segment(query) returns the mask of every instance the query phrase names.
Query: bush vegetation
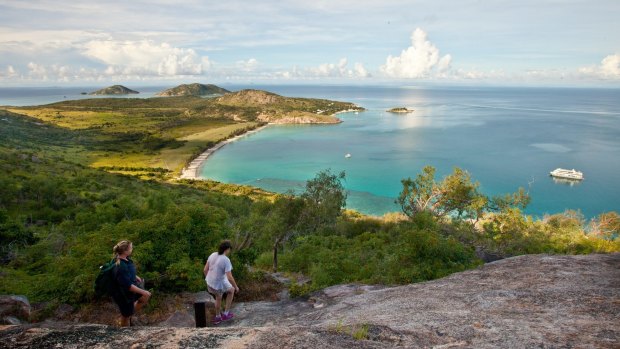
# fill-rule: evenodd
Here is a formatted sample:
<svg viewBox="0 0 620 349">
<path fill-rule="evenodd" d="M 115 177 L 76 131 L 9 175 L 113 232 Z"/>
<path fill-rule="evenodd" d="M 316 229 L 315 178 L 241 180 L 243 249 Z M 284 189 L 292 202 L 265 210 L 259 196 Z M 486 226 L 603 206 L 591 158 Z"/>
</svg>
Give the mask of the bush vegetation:
<svg viewBox="0 0 620 349">
<path fill-rule="evenodd" d="M 135 243 L 134 259 L 140 272 L 148 281 L 148 287 L 159 293 L 204 290 L 202 270 L 205 260 L 224 237 L 234 242 L 232 258 L 235 275 L 240 285 L 257 279 L 245 266 L 302 274 L 310 278 L 310 283 L 292 286 L 292 294 L 300 295 L 334 284 L 352 282 L 400 284 L 430 280 L 481 265 L 480 250 L 506 257 L 526 253 L 583 253 L 620 251 L 618 213 L 612 212 L 603 214 L 588 222 L 577 212 L 570 211 L 536 220 L 520 212 L 529 199 L 523 191 L 497 198 L 489 198 L 480 193 L 465 171 L 458 169 L 441 181 L 435 181 L 433 168 L 426 168 L 415 180 L 405 179 L 399 200 L 405 214 L 370 217 L 343 210 L 346 194 L 342 184 L 345 174 L 322 171 L 309 181 L 302 195 L 277 195 L 253 188 L 206 181 L 179 181 L 143 180 L 86 166 L 88 156 L 80 153 L 79 149 L 100 146 L 105 138 L 96 130 L 68 130 L 47 124 L 39 126 L 34 119 L 5 112 L 0 153 L 0 293 L 25 294 L 34 302 L 45 301 L 64 302 L 79 305 L 93 300 L 93 282 L 100 266 L 110 258 L 112 246 L 119 240 L 128 239 Z M 425 197 L 432 205 L 419 205 Z M 132 172 L 142 166 L 121 169 Z"/>
</svg>

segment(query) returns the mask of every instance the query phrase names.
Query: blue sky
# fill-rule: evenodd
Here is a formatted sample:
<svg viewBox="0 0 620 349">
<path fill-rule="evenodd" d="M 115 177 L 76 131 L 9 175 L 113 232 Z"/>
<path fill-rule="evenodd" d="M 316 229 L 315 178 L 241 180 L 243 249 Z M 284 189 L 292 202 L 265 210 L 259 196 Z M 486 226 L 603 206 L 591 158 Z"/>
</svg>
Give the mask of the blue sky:
<svg viewBox="0 0 620 349">
<path fill-rule="evenodd" d="M 620 0 L 532 0 L 510 1 L 501 0 L 419 1 L 412 0 L 254 1 L 220 1 L 186 0 L 181 3 L 159 0 L 106 1 L 24 0 L 3 0 L 0 4 L 0 82 L 4 85 L 49 85 L 139 81 L 146 85 L 167 82 L 280 82 L 391 83 L 414 82 L 532 84 L 581 84 L 620 85 Z"/>
</svg>

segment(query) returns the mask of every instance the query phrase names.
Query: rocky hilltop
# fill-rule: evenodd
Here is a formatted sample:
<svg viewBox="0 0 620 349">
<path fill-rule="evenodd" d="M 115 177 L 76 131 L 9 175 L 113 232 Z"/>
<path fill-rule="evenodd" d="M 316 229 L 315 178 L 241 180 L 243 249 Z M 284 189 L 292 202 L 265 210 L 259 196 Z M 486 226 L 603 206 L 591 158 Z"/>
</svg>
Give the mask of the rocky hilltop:
<svg viewBox="0 0 620 349">
<path fill-rule="evenodd" d="M 159 92 L 156 96 L 162 96 L 166 97 L 171 96 L 196 96 L 219 95 L 223 95 L 231 92 L 216 85 L 210 84 L 204 84 L 194 83 L 192 84 L 184 84 Z"/>
<path fill-rule="evenodd" d="M 121 85 L 114 85 L 89 93 L 89 95 L 120 95 L 133 94 L 137 94 L 140 92 L 133 90 Z"/>
<path fill-rule="evenodd" d="M 284 97 L 277 94 L 261 90 L 247 89 L 225 95 L 214 100 L 212 104 L 221 108 L 224 112 L 241 108 L 253 112 L 252 118 L 258 121 L 279 124 L 303 124 L 322 123 L 327 124 L 342 122 L 334 115 L 338 113 L 348 111 L 361 111 L 365 109 L 351 103 L 320 99 Z"/>
<path fill-rule="evenodd" d="M 216 328 L 174 328 L 168 323 L 161 327 L 138 327 L 119 329 L 103 325 L 55 323 L 1 327 L 0 332 L 0 348 L 88 347 L 101 348 L 127 347 L 141 348 L 356 348 L 618 348 L 620 344 L 620 328 L 617 323 L 620 312 L 620 254 L 605 255 L 563 256 L 533 255 L 516 257 L 487 264 L 477 269 L 455 274 L 439 280 L 396 287 L 379 287 L 356 285 L 343 285 L 327 288 L 303 300 L 288 300 L 237 304 L 234 310 L 237 318 L 232 322 Z"/>
</svg>

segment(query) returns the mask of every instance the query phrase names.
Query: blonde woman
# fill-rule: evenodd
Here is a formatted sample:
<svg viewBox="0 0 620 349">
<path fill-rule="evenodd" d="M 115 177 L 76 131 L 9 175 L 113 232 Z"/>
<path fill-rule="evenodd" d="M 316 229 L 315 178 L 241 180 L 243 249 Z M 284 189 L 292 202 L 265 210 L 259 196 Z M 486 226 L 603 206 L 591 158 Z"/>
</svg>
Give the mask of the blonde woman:
<svg viewBox="0 0 620 349">
<path fill-rule="evenodd" d="M 230 240 L 225 240 L 219 246 L 218 251 L 211 254 L 208 258 L 203 271 L 209 292 L 215 295 L 215 299 L 216 316 L 213 323 L 218 324 L 223 321 L 231 320 L 234 315 L 230 310 L 233 298 L 235 292 L 240 292 L 232 273 L 232 265 L 228 256 L 232 250 L 232 246 Z M 225 310 L 221 315 L 221 301 L 225 293 L 227 294 Z"/>
<path fill-rule="evenodd" d="M 130 325 L 130 319 L 132 315 L 146 305 L 151 296 L 150 292 L 138 286 L 143 284 L 143 279 L 136 275 L 136 269 L 133 261 L 129 258 L 133 251 L 133 244 L 129 241 L 123 240 L 114 246 L 113 250 L 117 268 L 116 269 L 115 280 L 117 284 L 116 291 L 112 293 L 112 297 L 118 306 L 121 314 L 120 326 L 125 327 Z"/>
</svg>

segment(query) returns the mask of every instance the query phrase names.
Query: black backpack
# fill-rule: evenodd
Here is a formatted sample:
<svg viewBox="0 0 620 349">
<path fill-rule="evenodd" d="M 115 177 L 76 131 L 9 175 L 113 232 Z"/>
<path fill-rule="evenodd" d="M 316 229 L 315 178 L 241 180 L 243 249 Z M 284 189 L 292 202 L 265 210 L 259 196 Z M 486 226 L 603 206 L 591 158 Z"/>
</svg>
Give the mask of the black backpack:
<svg viewBox="0 0 620 349">
<path fill-rule="evenodd" d="M 101 298 L 105 296 L 111 296 L 115 291 L 117 282 L 116 281 L 117 267 L 115 258 L 100 267 L 100 270 L 95 281 L 94 285 L 94 289 L 96 298 Z"/>
</svg>

